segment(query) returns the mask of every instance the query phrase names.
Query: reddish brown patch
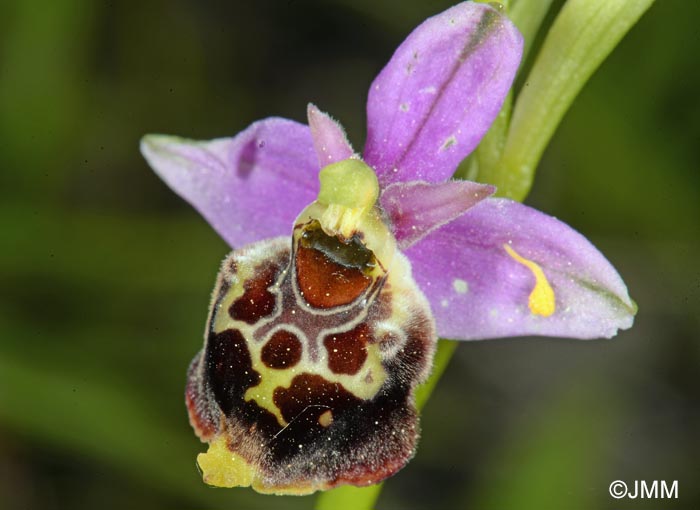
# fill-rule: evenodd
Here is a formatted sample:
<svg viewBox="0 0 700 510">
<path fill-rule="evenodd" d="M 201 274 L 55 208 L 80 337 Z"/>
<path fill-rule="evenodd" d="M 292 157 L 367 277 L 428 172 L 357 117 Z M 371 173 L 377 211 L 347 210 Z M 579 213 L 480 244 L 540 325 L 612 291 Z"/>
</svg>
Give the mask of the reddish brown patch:
<svg viewBox="0 0 700 510">
<path fill-rule="evenodd" d="M 220 415 L 217 408 L 211 405 L 207 392 L 202 390 L 202 379 L 200 369 L 200 363 L 202 352 L 200 351 L 189 366 L 188 373 L 188 378 L 185 395 L 186 403 L 191 424 L 194 429 L 197 436 L 205 440 L 210 438 L 216 433 Z"/>
<path fill-rule="evenodd" d="M 350 407 L 355 408 L 361 401 L 345 389 L 341 384 L 329 382 L 320 375 L 312 374 L 302 374 L 295 377 L 288 388 L 279 387 L 274 390 L 273 401 L 280 410 L 285 420 L 290 422 L 306 411 L 314 410 L 312 421 L 318 423 L 318 418 L 330 408 L 334 413 L 340 413 Z"/>
<path fill-rule="evenodd" d="M 233 319 L 243 321 L 249 324 L 253 324 L 272 313 L 275 307 L 275 295 L 271 293 L 267 288 L 274 284 L 278 271 L 278 267 L 272 263 L 267 263 L 256 268 L 254 272 L 254 276 L 244 283 L 244 294 L 234 302 L 229 308 L 229 314 Z"/>
<path fill-rule="evenodd" d="M 338 487 L 342 485 L 349 484 L 362 487 L 375 484 L 393 475 L 405 465 L 412 455 L 415 442 L 415 439 L 408 439 L 405 444 L 402 444 L 389 455 L 381 457 L 380 462 L 374 463 L 357 463 L 342 473 L 341 477 L 329 484 L 329 488 Z"/>
<path fill-rule="evenodd" d="M 302 344 L 294 334 L 285 330 L 279 330 L 273 334 L 267 343 L 263 346 L 261 354 L 261 359 L 267 367 L 275 369 L 282 369 L 294 366 L 298 363 L 301 358 L 302 350 Z"/>
<path fill-rule="evenodd" d="M 305 299 L 309 304 L 317 308 L 330 308 L 350 303 L 359 297 L 370 285 L 371 279 L 358 268 L 348 267 L 331 260 L 323 253 L 317 249 L 304 247 L 300 245 L 297 250 L 296 257 L 296 267 L 298 284 Z"/>
<path fill-rule="evenodd" d="M 339 374 L 356 374 L 362 367 L 367 357 L 366 345 L 369 341 L 369 329 L 367 325 L 362 323 L 350 331 L 343 333 L 338 333 L 326 336 L 323 341 L 328 353 L 328 365 L 332 372 Z"/>
<path fill-rule="evenodd" d="M 208 439 L 212 437 L 216 431 L 216 426 L 201 411 L 198 407 L 197 403 L 191 393 L 187 392 L 186 395 L 186 405 L 191 426 L 193 427 L 197 436 L 203 439 Z"/>
</svg>

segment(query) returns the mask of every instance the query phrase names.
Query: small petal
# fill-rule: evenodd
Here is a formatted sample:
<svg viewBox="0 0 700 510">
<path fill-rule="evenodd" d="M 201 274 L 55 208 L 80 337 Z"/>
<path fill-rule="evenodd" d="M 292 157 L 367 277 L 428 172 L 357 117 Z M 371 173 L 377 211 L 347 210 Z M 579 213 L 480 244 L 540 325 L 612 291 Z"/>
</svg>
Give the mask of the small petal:
<svg viewBox="0 0 700 510">
<path fill-rule="evenodd" d="M 537 335 L 582 338 L 611 337 L 619 330 L 631 327 L 636 309 L 620 276 L 599 251 L 585 238 L 563 222 L 519 203 L 504 199 L 487 199 L 478 204 L 458 219 L 446 225 L 406 251 L 412 263 L 416 281 L 430 301 L 437 324 L 438 334 L 443 337 L 462 340 L 525 335 Z"/>
<path fill-rule="evenodd" d="M 232 248 L 262 239 L 288 234 L 296 217 L 304 207 L 315 199 L 318 191 L 318 165 L 310 130 L 307 126 L 286 119 L 270 118 L 255 123 L 233 138 L 225 138 L 208 141 L 194 141 L 165 135 L 146 135 L 141 142 L 142 153 L 156 173 L 177 193 L 195 207 Z"/>
<path fill-rule="evenodd" d="M 417 242 L 434 230 L 457 218 L 470 208 L 495 192 L 495 187 L 468 181 L 452 181 L 436 184 L 418 181 L 403 183 L 393 183 L 384 190 L 381 197 L 381 205 L 389 218 L 400 249 L 405 249 Z"/>
<path fill-rule="evenodd" d="M 354 152 L 341 125 L 327 114 L 321 111 L 314 104 L 309 104 L 307 108 L 307 113 L 308 121 L 313 139 L 314 147 L 318 156 L 319 163 L 321 168 L 333 163 L 347 159 L 353 156 Z"/>
<path fill-rule="evenodd" d="M 522 37 L 510 21 L 490 6 L 465 2 L 425 21 L 413 31 L 397 50 L 388 64 L 377 77 L 370 88 L 367 107 L 368 121 L 368 136 L 364 154 L 365 160 L 376 169 L 382 186 L 391 182 L 418 180 L 441 182 L 451 176 L 459 162 L 474 149 L 497 115 L 510 87 L 519 64 L 522 50 Z"/>
</svg>

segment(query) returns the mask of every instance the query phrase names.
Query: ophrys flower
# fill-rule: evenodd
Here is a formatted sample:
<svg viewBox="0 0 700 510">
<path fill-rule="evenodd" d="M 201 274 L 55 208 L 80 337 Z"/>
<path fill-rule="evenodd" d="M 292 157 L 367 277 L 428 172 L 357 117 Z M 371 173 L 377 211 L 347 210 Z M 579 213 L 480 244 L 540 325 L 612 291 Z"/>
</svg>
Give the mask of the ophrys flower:
<svg viewBox="0 0 700 510">
<path fill-rule="evenodd" d="M 464 3 L 424 22 L 403 43 L 369 89 L 368 137 L 362 157 L 355 154 L 339 124 L 313 106 L 308 107 L 308 126 L 275 117 L 259 121 L 232 139 L 195 142 L 167 136 L 147 136 L 141 147 L 150 164 L 173 189 L 193 204 L 232 247 L 240 247 L 224 261 L 213 294 L 204 347 L 191 364 L 186 397 L 191 421 L 201 439 L 210 443 L 209 451 L 198 458 L 206 483 L 222 486 L 250 485 L 260 492 L 303 494 L 347 483 L 365 485 L 377 482 L 399 470 L 413 454 L 419 430 L 412 391 L 428 374 L 437 335 L 458 340 L 533 334 L 587 338 L 610 335 L 631 325 L 634 307 L 620 278 L 608 262 L 586 239 L 558 220 L 513 201 L 491 198 L 493 186 L 449 179 L 459 162 L 473 150 L 499 111 L 519 64 L 522 39 L 510 21 L 488 5 Z"/>
</svg>

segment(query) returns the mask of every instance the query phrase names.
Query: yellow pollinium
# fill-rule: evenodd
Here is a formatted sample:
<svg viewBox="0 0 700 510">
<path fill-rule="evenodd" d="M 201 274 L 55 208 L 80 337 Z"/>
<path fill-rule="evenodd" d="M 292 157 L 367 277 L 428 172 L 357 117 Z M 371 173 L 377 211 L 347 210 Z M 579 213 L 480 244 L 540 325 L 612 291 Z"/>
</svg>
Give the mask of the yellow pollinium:
<svg viewBox="0 0 700 510">
<path fill-rule="evenodd" d="M 503 247 L 510 257 L 519 263 L 525 266 L 531 271 L 535 278 L 535 286 L 529 296 L 528 305 L 531 313 L 545 317 L 552 315 L 555 311 L 556 307 L 555 300 L 555 294 L 544 273 L 540 266 L 536 263 L 521 256 L 512 248 L 508 245 L 504 243 Z"/>
</svg>

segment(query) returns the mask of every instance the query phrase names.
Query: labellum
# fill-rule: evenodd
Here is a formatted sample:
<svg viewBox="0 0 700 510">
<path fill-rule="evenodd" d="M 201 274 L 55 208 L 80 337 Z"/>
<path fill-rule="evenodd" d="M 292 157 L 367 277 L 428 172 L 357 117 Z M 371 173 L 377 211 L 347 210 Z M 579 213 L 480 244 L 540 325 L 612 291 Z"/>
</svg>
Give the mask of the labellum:
<svg viewBox="0 0 700 510">
<path fill-rule="evenodd" d="M 321 189 L 317 200 L 307 207 L 294 222 L 291 238 L 266 239 L 232 252 L 223 263 L 215 285 L 203 348 L 190 365 L 186 395 L 190 420 L 198 436 L 209 444 L 209 452 L 198 455 L 198 463 L 207 484 L 224 487 L 251 486 L 260 493 L 306 494 L 344 484 L 365 485 L 376 483 L 400 470 L 413 455 L 419 431 L 413 394 L 415 386 L 424 380 L 431 365 L 436 338 L 435 327 L 428 302 L 412 279 L 409 260 L 396 249 L 396 242 L 376 204 L 379 187 L 373 170 L 356 158 L 326 166 L 320 173 Z"/>
</svg>

